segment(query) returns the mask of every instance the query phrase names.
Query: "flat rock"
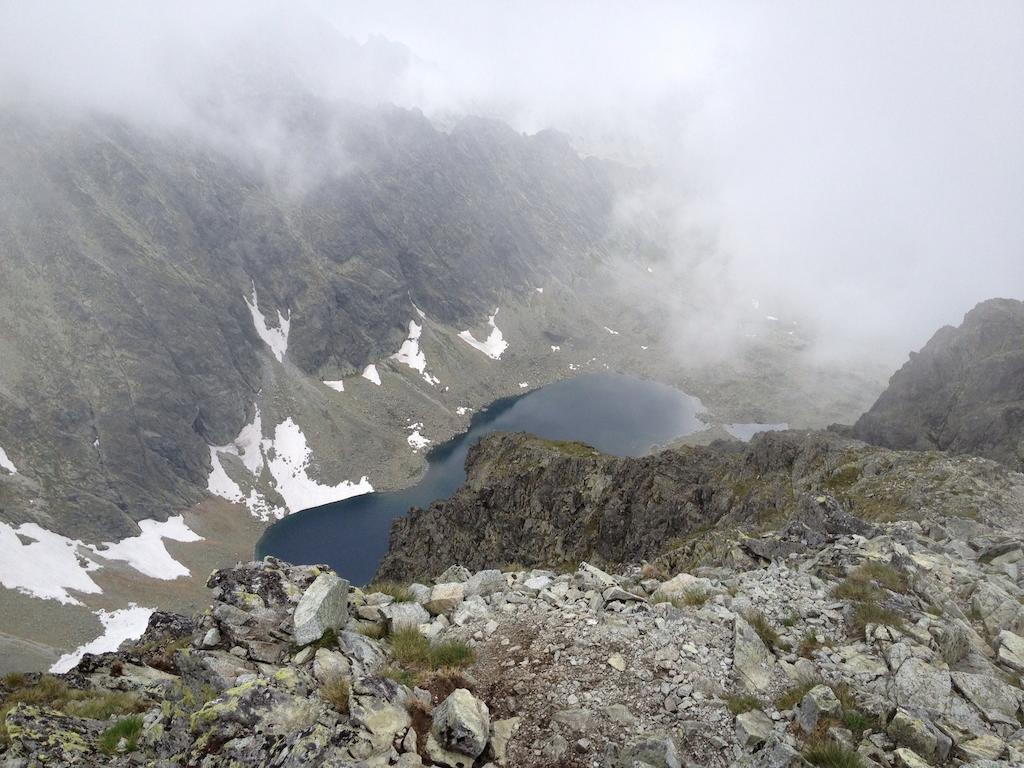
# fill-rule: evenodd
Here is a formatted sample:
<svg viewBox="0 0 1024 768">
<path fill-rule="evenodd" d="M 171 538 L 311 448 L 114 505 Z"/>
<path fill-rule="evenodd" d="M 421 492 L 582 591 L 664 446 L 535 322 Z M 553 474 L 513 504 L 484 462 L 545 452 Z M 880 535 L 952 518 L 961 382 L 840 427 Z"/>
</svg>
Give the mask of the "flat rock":
<svg viewBox="0 0 1024 768">
<path fill-rule="evenodd" d="M 430 733 L 440 747 L 447 752 L 452 752 L 470 757 L 470 763 L 484 751 L 490 736 L 490 719 L 488 707 L 463 687 L 453 691 L 433 712 L 432 725 Z"/>
</svg>

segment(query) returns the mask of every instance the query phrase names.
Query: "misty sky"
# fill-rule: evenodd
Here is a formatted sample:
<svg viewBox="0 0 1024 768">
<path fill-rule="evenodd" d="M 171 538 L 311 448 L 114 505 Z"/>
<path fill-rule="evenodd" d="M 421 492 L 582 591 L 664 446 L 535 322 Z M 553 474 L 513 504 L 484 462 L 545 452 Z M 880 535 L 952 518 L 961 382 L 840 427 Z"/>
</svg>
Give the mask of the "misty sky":
<svg viewBox="0 0 1024 768">
<path fill-rule="evenodd" d="M 674 212 L 681 233 L 699 228 L 715 243 L 714 292 L 744 308 L 756 297 L 774 314 L 812 319 L 834 340 L 860 343 L 901 357 L 944 323 L 956 323 L 975 302 L 996 295 L 1024 298 L 1024 2 L 860 2 L 667 3 L 537 2 L 279 3 L 13 2 L 0 2 L 0 105 L 16 102 L 71 109 L 99 109 L 161 126 L 197 124 L 194 95 L 237 98 L 238 82 L 291 76 L 319 96 L 418 107 L 441 124 L 465 112 L 501 117 L 525 132 L 555 126 L 569 133 L 580 150 L 653 165 L 663 178 L 658 205 Z M 691 257 L 681 237 L 675 257 L 683 270 Z"/>
</svg>

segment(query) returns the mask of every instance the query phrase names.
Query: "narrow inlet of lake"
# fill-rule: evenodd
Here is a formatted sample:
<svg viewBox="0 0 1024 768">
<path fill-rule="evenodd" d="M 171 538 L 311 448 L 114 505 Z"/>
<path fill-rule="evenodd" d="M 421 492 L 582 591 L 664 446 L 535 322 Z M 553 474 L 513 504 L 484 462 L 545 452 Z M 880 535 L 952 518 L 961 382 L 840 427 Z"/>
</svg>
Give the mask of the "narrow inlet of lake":
<svg viewBox="0 0 1024 768">
<path fill-rule="evenodd" d="M 620 374 L 588 374 L 551 384 L 518 397 L 501 399 L 474 415 L 468 431 L 429 451 L 427 470 L 416 484 L 401 490 L 371 493 L 295 513 L 270 526 L 257 545 L 256 557 L 271 555 L 295 564 L 325 563 L 357 585 L 370 582 L 387 548 L 392 519 L 407 514 L 411 507 L 427 507 L 432 502 L 450 496 L 465 480 L 464 464 L 469 448 L 485 435 L 496 431 L 532 433 L 548 439 L 584 442 L 605 453 L 621 456 L 643 455 L 654 447 L 704 428 L 697 416 L 703 409 L 699 400 L 670 386 Z"/>
</svg>

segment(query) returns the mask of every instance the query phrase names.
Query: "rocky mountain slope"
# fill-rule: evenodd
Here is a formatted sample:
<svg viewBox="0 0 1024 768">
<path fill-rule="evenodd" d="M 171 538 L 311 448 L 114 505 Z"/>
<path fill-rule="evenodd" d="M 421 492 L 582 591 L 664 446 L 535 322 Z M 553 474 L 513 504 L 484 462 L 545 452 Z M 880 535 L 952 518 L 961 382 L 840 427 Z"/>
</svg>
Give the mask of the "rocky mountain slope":
<svg viewBox="0 0 1024 768">
<path fill-rule="evenodd" d="M 320 381 L 340 382 L 399 351 L 423 313 L 438 325 L 476 330 L 505 296 L 522 294 L 547 281 L 564 280 L 604 252 L 614 187 L 609 166 L 581 158 L 555 133 L 524 137 L 497 123 L 467 118 L 445 134 L 416 112 L 331 105 L 296 98 L 289 106 L 288 170 L 183 132 L 160 132 L 101 117 L 75 118 L 7 111 L 0 115 L 0 442 L 0 510 L 9 523 L 31 522 L 72 538 L 106 542 L 136 534 L 139 519 L 162 519 L 204 498 L 212 468 L 210 446 L 229 446 L 259 414 L 280 424 L 289 415 L 309 432 L 311 420 L 296 413 L 297 387 L 321 388 L 320 401 L 332 394 Z M 266 488 L 270 506 L 288 504 L 273 488 Z"/>
<path fill-rule="evenodd" d="M 457 565 L 420 584 L 379 583 L 362 591 L 317 566 L 291 567 L 271 559 L 213 573 L 213 604 L 193 618 L 155 613 L 143 638 L 104 656 L 88 655 L 66 676 L 8 675 L 0 686 L 0 760 L 10 768 L 29 764 L 345 766 L 606 766 L 610 768 L 705 766 L 1013 766 L 1024 762 L 1024 599 L 1022 517 L 1015 513 L 948 516 L 948 507 L 906 508 L 909 518 L 886 522 L 852 517 L 836 496 L 808 496 L 780 529 L 763 533 L 722 530 L 700 566 L 677 573 L 658 559 L 609 572 L 587 563 L 563 572 L 514 566 L 473 572 Z M 793 467 L 794 453 L 765 455 L 766 465 Z M 884 477 L 893 454 L 877 450 L 873 467 Z"/>
<path fill-rule="evenodd" d="M 946 327 L 939 330 L 921 351 L 912 357 L 891 379 L 888 388 L 853 427 L 852 435 L 869 442 L 896 448 L 948 450 L 994 458 L 1018 469 L 1024 469 L 1024 302 L 1011 299 L 991 299 L 970 310 L 958 328 Z"/>
</svg>

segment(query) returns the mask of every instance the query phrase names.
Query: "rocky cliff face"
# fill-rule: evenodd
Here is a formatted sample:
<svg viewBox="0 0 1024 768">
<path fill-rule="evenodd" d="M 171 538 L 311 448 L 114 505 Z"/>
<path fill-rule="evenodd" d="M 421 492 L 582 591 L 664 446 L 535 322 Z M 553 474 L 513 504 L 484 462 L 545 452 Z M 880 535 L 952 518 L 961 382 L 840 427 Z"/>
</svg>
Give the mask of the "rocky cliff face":
<svg viewBox="0 0 1024 768">
<path fill-rule="evenodd" d="M 289 106 L 288 155 L 274 164 L 185 133 L 155 132 L 112 120 L 0 113 L 0 355 L 0 517 L 13 523 L 32 522 L 74 538 L 105 542 L 138 533 L 133 520 L 165 517 L 202 497 L 211 471 L 209 446 L 228 445 L 254 417 L 252 405 L 262 391 L 282 422 L 292 403 L 311 399 L 294 391 L 341 379 L 398 350 L 419 310 L 441 325 L 475 329 L 504 296 L 525 292 L 548 279 L 565 279 L 604 251 L 614 188 L 608 166 L 578 157 L 561 137 L 548 133 L 526 138 L 495 122 L 466 119 L 444 134 L 415 112 L 330 106 L 299 99 Z"/>
<path fill-rule="evenodd" d="M 894 448 L 935 449 L 990 457 L 1024 470 L 1024 302 L 1010 299 L 991 299 L 970 310 L 959 328 L 946 327 L 938 331 L 926 346 L 893 375 L 887 390 L 853 428 L 853 434 L 862 440 Z"/>
<path fill-rule="evenodd" d="M 949 520 L 999 520 L 1024 514 L 1022 477 L 990 461 L 973 461 L 937 453 L 900 452 L 877 448 L 825 432 L 761 432 L 746 446 L 737 442 L 721 442 L 705 447 L 671 449 L 641 458 L 614 458 L 575 443 L 557 443 L 522 434 L 496 434 L 483 439 L 467 458 L 468 481 L 454 496 L 395 521 L 380 575 L 390 578 L 409 578 L 437 572 L 453 561 L 479 568 L 515 563 L 530 566 L 590 559 L 613 567 L 655 557 L 675 568 L 690 567 L 709 554 L 721 556 L 721 531 L 731 528 L 772 527 L 804 510 L 808 496 L 832 495 L 857 516 L 869 520 L 914 519 L 932 510 Z"/>
</svg>

